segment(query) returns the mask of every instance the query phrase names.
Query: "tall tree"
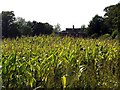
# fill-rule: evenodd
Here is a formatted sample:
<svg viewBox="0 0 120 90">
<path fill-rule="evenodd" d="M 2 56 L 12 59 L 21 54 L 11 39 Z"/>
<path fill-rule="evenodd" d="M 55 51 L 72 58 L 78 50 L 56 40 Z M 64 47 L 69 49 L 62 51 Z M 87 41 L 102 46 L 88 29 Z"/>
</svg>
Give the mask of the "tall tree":
<svg viewBox="0 0 120 90">
<path fill-rule="evenodd" d="M 90 22 L 88 26 L 88 33 L 90 36 L 94 34 L 97 36 L 95 37 L 98 37 L 108 32 L 106 31 L 104 23 L 104 18 L 100 16 L 97 15 L 96 14 Z"/>
<path fill-rule="evenodd" d="M 13 11 L 2 11 L 2 35 L 5 37 L 9 37 L 10 35 L 11 25 L 12 27 L 15 20 L 15 16 Z"/>
<path fill-rule="evenodd" d="M 2 35 L 5 37 L 13 37 L 20 36 L 20 33 L 17 28 L 17 24 L 15 23 L 15 19 L 16 19 L 13 11 L 2 11 Z"/>
<path fill-rule="evenodd" d="M 116 34 L 120 33 L 120 25 L 119 27 L 120 21 L 120 3 L 119 3 L 115 5 L 111 5 L 105 8 L 104 11 L 106 12 L 104 16 L 105 20 L 106 23 L 109 28 L 109 29 L 111 33 L 111 34 L 115 32 L 116 32 Z"/>
</svg>

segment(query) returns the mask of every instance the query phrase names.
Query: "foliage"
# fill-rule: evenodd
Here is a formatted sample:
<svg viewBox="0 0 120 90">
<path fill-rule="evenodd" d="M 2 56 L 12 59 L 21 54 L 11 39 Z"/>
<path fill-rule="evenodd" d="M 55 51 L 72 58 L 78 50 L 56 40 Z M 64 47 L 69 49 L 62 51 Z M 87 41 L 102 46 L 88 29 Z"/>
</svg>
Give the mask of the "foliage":
<svg viewBox="0 0 120 90">
<path fill-rule="evenodd" d="M 110 34 L 105 34 L 101 36 L 100 35 L 99 39 L 110 39 L 110 37 L 111 39 Z"/>
<path fill-rule="evenodd" d="M 53 26 L 48 23 L 43 23 L 35 21 L 33 21 L 33 36 L 43 34 L 51 34 L 53 30 Z"/>
<path fill-rule="evenodd" d="M 98 16 L 100 15 L 95 15 L 91 21 L 90 22 L 88 26 L 87 31 L 89 36 L 94 36 L 95 34 L 97 38 L 98 37 L 105 34 L 108 34 L 113 35 L 111 36 L 115 38 L 118 34 L 119 38 L 120 36 L 120 3 L 119 3 L 115 5 L 111 5 L 107 7 L 105 7 L 104 12 L 105 10 L 105 14 L 104 17 Z M 115 34 L 115 32 L 119 32 L 116 34 L 116 36 L 114 36 Z M 114 32 L 114 35 L 113 34 Z"/>
<path fill-rule="evenodd" d="M 54 26 L 54 33 L 57 33 L 61 31 L 60 24 L 58 22 L 57 25 Z"/>
<path fill-rule="evenodd" d="M 119 31 L 115 30 L 112 32 L 111 38 L 112 36 L 113 39 L 117 36 L 118 32 Z"/>
<path fill-rule="evenodd" d="M 115 5 L 111 5 L 105 8 L 104 11 L 106 12 L 105 15 L 105 20 L 106 24 L 109 28 L 109 30 L 112 34 L 116 29 L 118 32 L 118 36 L 120 33 L 120 3 L 119 3 Z"/>
<path fill-rule="evenodd" d="M 107 33 L 107 31 L 106 27 L 104 23 L 104 18 L 100 16 L 96 15 L 95 15 L 92 20 L 91 20 L 89 25 L 88 26 L 88 33 L 90 36 L 94 34 L 96 34 L 96 37 L 98 37 L 106 33 Z"/>
<path fill-rule="evenodd" d="M 3 11 L 2 14 L 2 29 L 3 35 L 5 38 L 12 37 L 10 38 L 24 35 L 27 36 L 33 36 L 43 34 L 51 34 L 53 31 L 53 26 L 48 23 L 43 23 L 35 21 L 31 22 L 32 21 L 24 21 L 26 20 L 20 17 L 16 18 L 13 11 Z"/>
<path fill-rule="evenodd" d="M 32 34 L 32 22 L 28 21 L 29 22 L 24 21 L 26 20 L 20 17 L 18 17 L 17 19 L 16 17 L 16 22 L 15 23 L 17 26 L 18 31 L 22 34 L 20 35 L 27 35 L 31 36 Z"/>
<path fill-rule="evenodd" d="M 16 90 L 16 89 L 21 88 L 21 89 L 26 88 L 36 89 L 39 88 L 46 88 L 44 89 L 51 88 L 53 89 L 58 88 L 64 89 L 67 88 L 77 88 L 90 89 L 109 88 L 116 89 L 120 88 L 120 56 L 120 46 L 118 45 L 118 41 L 114 40 L 103 40 L 105 41 L 98 39 L 85 39 L 77 38 L 75 39 L 71 37 L 46 36 L 42 36 L 40 37 L 34 36 L 36 37 L 24 37 L 13 39 L 4 39 L 2 45 L 3 50 L 2 57 L 2 70 L 3 86 L 3 90 L 7 90 L 9 88 Z"/>
<path fill-rule="evenodd" d="M 81 32 L 87 32 L 86 26 L 85 25 L 81 25 Z"/>
<path fill-rule="evenodd" d="M 3 11 L 2 12 L 2 33 L 4 37 L 12 37 L 19 36 L 20 32 L 16 29 L 16 25 L 14 24 L 15 18 L 14 12 L 12 11 L 5 11 L 7 12 Z"/>
</svg>

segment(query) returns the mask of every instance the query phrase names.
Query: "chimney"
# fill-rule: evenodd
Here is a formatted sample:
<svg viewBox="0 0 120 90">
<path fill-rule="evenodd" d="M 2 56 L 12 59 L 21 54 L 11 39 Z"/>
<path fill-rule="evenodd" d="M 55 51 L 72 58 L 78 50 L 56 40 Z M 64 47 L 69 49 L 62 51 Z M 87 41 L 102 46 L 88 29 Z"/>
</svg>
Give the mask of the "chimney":
<svg viewBox="0 0 120 90">
<path fill-rule="evenodd" d="M 74 29 L 74 24 L 73 26 L 73 31 Z"/>
</svg>

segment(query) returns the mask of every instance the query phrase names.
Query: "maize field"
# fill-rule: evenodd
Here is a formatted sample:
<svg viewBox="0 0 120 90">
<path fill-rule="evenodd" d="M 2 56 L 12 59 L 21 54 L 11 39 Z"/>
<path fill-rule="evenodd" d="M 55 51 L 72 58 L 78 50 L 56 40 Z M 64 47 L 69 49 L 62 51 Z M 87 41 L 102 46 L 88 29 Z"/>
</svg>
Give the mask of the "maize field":
<svg viewBox="0 0 120 90">
<path fill-rule="evenodd" d="M 42 35 L 44 36 L 24 37 L 25 36 L 18 38 L 13 39 L 7 38 L 8 39 L 3 39 L 2 44 L 2 90 L 13 89 L 13 90 L 17 90 L 18 88 L 27 90 L 28 89 L 37 90 L 41 88 L 47 89 L 50 88 L 56 90 L 56 88 L 59 88 L 64 90 L 66 89 L 79 88 L 84 90 L 89 89 L 87 90 L 96 89 L 116 89 L 120 88 L 120 48 L 119 44 L 117 40 L 109 40 L 91 39 L 87 39 L 70 37 L 48 36 Z"/>
</svg>

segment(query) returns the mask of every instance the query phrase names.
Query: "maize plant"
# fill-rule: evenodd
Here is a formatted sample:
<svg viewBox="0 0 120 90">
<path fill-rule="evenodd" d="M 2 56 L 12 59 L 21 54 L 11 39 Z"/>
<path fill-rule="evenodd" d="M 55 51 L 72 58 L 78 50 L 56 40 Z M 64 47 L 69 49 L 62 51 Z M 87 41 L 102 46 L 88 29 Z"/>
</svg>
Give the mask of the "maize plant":
<svg viewBox="0 0 120 90">
<path fill-rule="evenodd" d="M 46 88 L 44 89 L 50 88 L 54 89 L 58 88 L 65 89 L 75 88 L 90 89 L 99 89 L 103 88 L 110 89 L 116 89 L 120 88 L 120 49 L 119 42 L 116 40 L 110 40 L 90 39 L 76 38 L 70 37 L 48 36 L 35 36 L 33 37 L 23 37 L 12 39 L 6 38 L 8 39 L 3 39 L 2 46 L 2 86 L 2 90 L 12 89 L 17 90 L 18 88 L 25 89 L 32 89 L 37 90 L 35 89 Z"/>
</svg>

